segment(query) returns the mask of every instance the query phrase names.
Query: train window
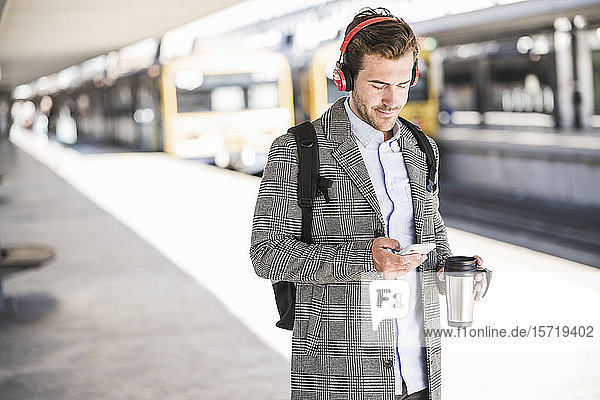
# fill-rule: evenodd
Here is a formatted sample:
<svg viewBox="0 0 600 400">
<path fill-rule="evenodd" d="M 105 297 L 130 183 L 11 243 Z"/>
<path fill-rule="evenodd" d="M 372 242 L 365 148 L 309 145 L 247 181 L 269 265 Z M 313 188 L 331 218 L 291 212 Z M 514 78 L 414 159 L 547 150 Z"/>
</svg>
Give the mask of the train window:
<svg viewBox="0 0 600 400">
<path fill-rule="evenodd" d="M 131 109 L 133 100 L 132 95 L 132 90 L 130 82 L 126 79 L 118 81 L 110 90 L 110 105 L 113 111 L 126 111 Z"/>
<path fill-rule="evenodd" d="M 203 112 L 210 111 L 211 107 L 210 99 L 211 100 L 210 92 L 188 90 L 177 88 L 176 92 L 177 104 L 177 109 L 178 113 L 184 113 Z"/>
<path fill-rule="evenodd" d="M 531 112 L 551 114 L 554 110 L 554 98 L 552 86 L 553 82 L 547 71 L 551 69 L 552 58 L 543 58 L 537 61 L 533 61 L 528 57 L 511 55 L 497 55 L 488 59 L 489 71 L 485 90 L 483 94 L 486 111 Z"/>
<path fill-rule="evenodd" d="M 475 87 L 470 83 L 463 83 L 453 84 L 447 83 L 444 92 L 441 107 L 451 112 L 456 111 L 469 111 L 476 110 L 476 94 Z"/>
<path fill-rule="evenodd" d="M 124 83 L 120 85 L 118 85 L 117 92 L 117 96 L 119 100 L 119 104 L 124 105 L 122 106 L 127 106 L 131 105 L 132 101 L 132 93 L 131 88 L 128 83 Z"/>
<path fill-rule="evenodd" d="M 139 107 L 146 108 L 156 108 L 157 98 L 157 90 L 153 87 L 153 82 L 148 79 L 142 79 L 138 84 L 137 92 L 136 97 L 136 102 Z"/>
<path fill-rule="evenodd" d="M 244 110 L 245 106 L 244 89 L 240 86 L 225 86 L 223 87 L 219 87 L 214 89 L 211 94 L 211 110 L 219 112 L 227 112 Z"/>
<path fill-rule="evenodd" d="M 275 108 L 279 106 L 279 91 L 276 82 L 270 83 L 263 83 L 252 85 L 248 88 L 248 109 L 262 109 Z"/>
<path fill-rule="evenodd" d="M 83 93 L 78 96 L 76 100 L 77 109 L 80 115 L 86 116 L 90 109 L 90 98 L 87 94 Z"/>
<path fill-rule="evenodd" d="M 250 73 L 242 73 L 238 74 L 226 74 L 204 75 L 202 81 L 195 87 L 180 85 L 176 82 L 177 108 L 179 113 L 201 112 L 214 111 L 220 112 L 227 111 L 238 111 L 246 109 L 259 109 L 277 107 L 279 103 L 278 85 L 276 79 L 272 80 Z"/>
</svg>

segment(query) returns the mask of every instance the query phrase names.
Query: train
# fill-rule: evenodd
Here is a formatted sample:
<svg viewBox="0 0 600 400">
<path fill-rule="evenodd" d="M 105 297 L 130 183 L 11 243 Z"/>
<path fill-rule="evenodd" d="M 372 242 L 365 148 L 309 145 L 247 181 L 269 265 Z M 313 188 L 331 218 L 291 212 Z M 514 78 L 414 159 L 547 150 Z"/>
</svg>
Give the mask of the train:
<svg viewBox="0 0 600 400">
<path fill-rule="evenodd" d="M 221 45 L 200 48 L 162 63 L 159 58 L 160 46 L 150 50 L 145 62 L 135 64 L 135 68 L 119 65 L 118 54 L 106 58 L 94 74 L 80 74 L 61 89 L 41 91 L 30 98 L 38 107 L 44 100 L 53 104 L 48 116 L 48 132 L 67 145 L 111 143 L 136 151 L 163 151 L 174 156 L 198 160 L 219 166 L 258 175 L 266 163 L 266 156 L 273 140 L 302 119 L 315 119 L 338 98 L 348 94 L 337 90 L 332 80 L 333 67 L 339 55 L 339 41 L 331 41 L 304 55 L 307 62 L 301 67 L 294 66 L 284 50 L 246 49 L 241 46 Z M 423 50 L 419 57 L 420 78 L 417 86 L 412 88 L 403 116 L 420 125 L 428 134 L 435 135 L 437 127 L 438 97 L 430 81 L 428 50 Z"/>
<path fill-rule="evenodd" d="M 161 81 L 164 151 L 182 157 L 212 160 L 218 166 L 231 168 L 251 173 L 259 172 L 266 162 L 266 153 L 274 139 L 294 124 L 294 104 L 291 73 L 288 61 L 282 54 L 270 51 L 220 50 L 197 52 L 174 60 L 163 67 Z"/>
</svg>

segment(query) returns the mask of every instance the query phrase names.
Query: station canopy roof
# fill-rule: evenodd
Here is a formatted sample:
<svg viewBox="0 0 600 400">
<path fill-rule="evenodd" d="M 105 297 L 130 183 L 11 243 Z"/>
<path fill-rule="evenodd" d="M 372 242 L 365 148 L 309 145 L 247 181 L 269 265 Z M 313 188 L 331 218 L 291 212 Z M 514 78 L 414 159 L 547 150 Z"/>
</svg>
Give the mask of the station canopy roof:
<svg viewBox="0 0 600 400">
<path fill-rule="evenodd" d="M 170 29 L 183 25 L 241 2 L 244 0 L 223 0 L 215 1 L 181 0 L 172 1 L 154 0 L 0 0 L 0 88 L 9 89 L 47 74 L 51 74 L 95 56 L 109 52 L 150 37 L 159 37 Z"/>
<path fill-rule="evenodd" d="M 257 24 L 289 31 L 291 24 L 300 26 L 305 14 L 318 10 L 331 16 L 320 24 L 334 24 L 335 31 L 345 26 L 348 20 L 359 8 L 373 5 L 371 0 L 178 0 L 173 1 L 157 0 L 0 0 L 0 90 L 9 90 L 43 76 L 54 74 L 66 68 L 149 38 L 160 39 L 164 34 L 178 31 L 187 37 L 188 32 L 211 38 L 230 31 L 251 32 L 247 28 Z M 587 22 L 587 29 L 600 27 L 600 0 L 457 0 L 450 2 L 443 0 L 379 0 L 379 4 L 410 21 L 418 34 L 434 36 L 442 46 L 496 39 L 507 35 L 518 36 L 541 30 L 551 30 L 556 18 L 582 15 Z M 167 54 L 172 45 L 186 45 L 179 35 L 170 35 L 171 39 L 161 47 L 161 54 Z M 275 21 L 279 15 L 285 23 L 282 27 Z"/>
</svg>

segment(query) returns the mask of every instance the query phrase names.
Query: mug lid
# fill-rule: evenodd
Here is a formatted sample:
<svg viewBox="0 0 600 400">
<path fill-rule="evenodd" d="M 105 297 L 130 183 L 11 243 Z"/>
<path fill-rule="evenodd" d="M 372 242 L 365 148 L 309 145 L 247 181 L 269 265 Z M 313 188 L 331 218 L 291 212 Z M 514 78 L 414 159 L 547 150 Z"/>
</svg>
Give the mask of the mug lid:
<svg viewBox="0 0 600 400">
<path fill-rule="evenodd" d="M 475 257 L 461 256 L 451 256 L 446 259 L 445 266 L 445 272 L 466 272 L 473 271 L 477 270 L 477 260 Z"/>
</svg>

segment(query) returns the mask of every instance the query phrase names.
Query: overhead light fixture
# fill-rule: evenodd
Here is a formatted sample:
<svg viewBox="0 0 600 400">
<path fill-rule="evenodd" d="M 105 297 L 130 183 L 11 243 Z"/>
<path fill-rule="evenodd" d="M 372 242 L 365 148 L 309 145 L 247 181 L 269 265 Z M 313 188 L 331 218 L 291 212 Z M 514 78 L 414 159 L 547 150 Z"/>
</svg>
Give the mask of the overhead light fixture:
<svg viewBox="0 0 600 400">
<path fill-rule="evenodd" d="M 581 15 L 576 15 L 573 19 L 573 24 L 574 24 L 576 28 L 580 30 L 585 28 L 586 24 L 586 22 L 585 18 Z"/>
<path fill-rule="evenodd" d="M 565 32 L 570 32 L 572 28 L 571 23 L 567 17 L 557 17 L 554 22 L 554 26 L 555 30 Z"/>
<path fill-rule="evenodd" d="M 517 41 L 516 47 L 518 52 L 522 54 L 525 54 L 534 47 L 534 43 L 531 37 L 527 36 L 521 36 Z"/>
</svg>

